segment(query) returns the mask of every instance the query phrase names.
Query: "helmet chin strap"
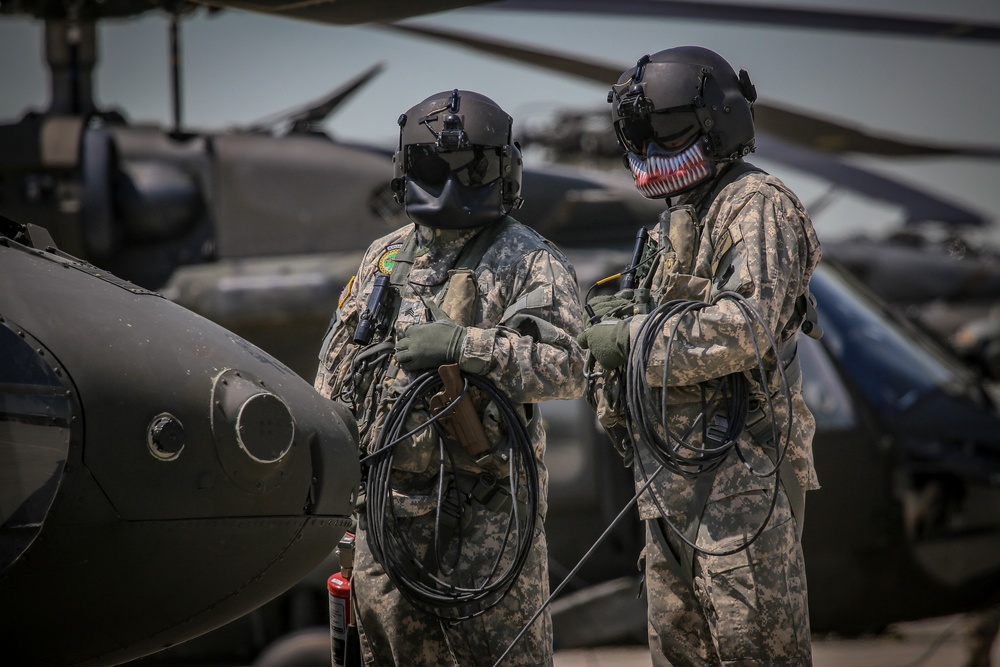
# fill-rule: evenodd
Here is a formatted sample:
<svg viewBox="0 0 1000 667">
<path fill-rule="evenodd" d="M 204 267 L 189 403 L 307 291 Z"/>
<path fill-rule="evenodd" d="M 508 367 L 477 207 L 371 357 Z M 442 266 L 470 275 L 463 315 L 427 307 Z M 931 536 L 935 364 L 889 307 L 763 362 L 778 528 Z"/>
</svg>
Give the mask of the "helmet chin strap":
<svg viewBox="0 0 1000 667">
<path fill-rule="evenodd" d="M 662 152 L 651 143 L 647 149 L 646 155 L 641 157 L 631 152 L 627 152 L 624 157 L 625 164 L 633 174 L 636 187 L 643 196 L 651 199 L 671 197 L 686 191 L 710 178 L 715 173 L 715 165 L 704 152 L 704 137 L 699 137 L 687 147 L 676 154 L 670 155 Z"/>
<path fill-rule="evenodd" d="M 409 177 L 405 179 L 404 207 L 407 215 L 414 223 L 439 229 L 468 229 L 486 226 L 503 218 L 507 213 L 501 204 L 502 178 L 485 185 L 476 187 L 464 187 L 450 174 L 442 188 L 432 191 Z"/>
</svg>

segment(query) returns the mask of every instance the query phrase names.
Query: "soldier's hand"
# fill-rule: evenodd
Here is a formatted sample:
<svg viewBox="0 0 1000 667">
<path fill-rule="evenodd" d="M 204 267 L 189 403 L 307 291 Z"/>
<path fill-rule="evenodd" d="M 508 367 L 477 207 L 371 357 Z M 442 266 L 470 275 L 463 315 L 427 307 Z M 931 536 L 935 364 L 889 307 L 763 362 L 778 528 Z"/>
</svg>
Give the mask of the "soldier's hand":
<svg viewBox="0 0 1000 667">
<path fill-rule="evenodd" d="M 627 362 L 630 342 L 629 322 L 625 320 L 615 320 L 611 319 L 600 322 L 586 329 L 578 336 L 577 341 L 582 348 L 588 349 L 600 365 L 609 370 L 622 366 Z"/>
<path fill-rule="evenodd" d="M 631 305 L 631 300 L 614 295 L 600 295 L 588 301 L 588 305 L 594 313 L 596 317 L 603 319 L 606 314 L 614 312 L 616 315 L 631 315 L 631 308 L 626 314 L 624 308 Z M 622 312 L 615 312 L 620 309 L 622 309 Z"/>
<path fill-rule="evenodd" d="M 458 325 L 449 320 L 439 320 L 428 323 L 411 325 L 405 332 L 404 337 L 397 341 L 395 347 L 395 358 L 400 367 L 409 371 L 414 371 L 435 368 L 442 365 L 459 362 L 466 335 L 466 328 Z"/>
</svg>

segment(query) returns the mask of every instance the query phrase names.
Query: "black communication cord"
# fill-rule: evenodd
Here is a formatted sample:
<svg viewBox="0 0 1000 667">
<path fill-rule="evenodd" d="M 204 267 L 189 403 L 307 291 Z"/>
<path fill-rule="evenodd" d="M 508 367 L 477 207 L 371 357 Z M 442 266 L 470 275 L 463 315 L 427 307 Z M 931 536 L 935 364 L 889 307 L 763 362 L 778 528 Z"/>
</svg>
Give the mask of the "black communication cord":
<svg viewBox="0 0 1000 667">
<path fill-rule="evenodd" d="M 462 393 L 438 413 L 407 432 L 404 425 L 411 414 L 425 410 L 430 398 L 443 388 L 443 381 L 437 372 L 428 371 L 415 378 L 395 401 L 379 434 L 374 451 L 361 461 L 370 465 L 367 476 L 367 540 L 373 556 L 402 595 L 415 607 L 443 621 L 450 622 L 465 620 L 480 615 L 500 602 L 516 581 L 531 551 L 539 502 L 540 488 L 534 449 L 526 426 L 515 405 L 486 378 L 463 373 L 464 386 Z M 495 493 L 510 494 L 505 533 L 490 561 L 474 572 L 463 566 L 462 553 L 466 539 L 465 514 L 473 500 L 471 494 L 457 489 L 455 452 L 461 445 L 445 437 L 439 422 L 467 392 L 471 384 L 496 405 L 507 438 L 496 446 L 493 456 L 507 463 L 507 484 L 501 487 L 498 481 Z M 425 428 L 438 429 L 439 450 L 436 511 L 433 535 L 429 541 L 395 511 L 394 448 Z M 454 555 L 450 560 L 445 557 L 449 551 Z M 476 511 L 492 511 L 480 506 Z"/>
<path fill-rule="evenodd" d="M 734 450 L 751 475 L 774 478 L 768 512 L 751 536 L 732 549 L 719 552 L 701 548 L 668 519 L 662 503 L 654 491 L 649 492 L 662 519 L 687 546 L 702 554 L 714 556 L 729 556 L 745 549 L 763 533 L 775 508 L 780 484 L 779 470 L 787 452 L 792 429 L 791 392 L 780 357 L 778 345 L 759 312 L 741 294 L 724 290 L 707 302 L 688 300 L 674 300 L 657 306 L 643 322 L 630 352 L 626 373 L 625 418 L 634 447 L 641 441 L 659 465 L 654 476 L 663 468 L 689 479 L 714 472 Z M 765 414 L 769 417 L 775 443 L 780 443 L 771 469 L 762 471 L 754 468 L 737 442 L 746 425 L 749 408 L 749 387 L 745 373 L 734 373 L 722 379 L 708 400 L 703 399 L 703 411 L 682 435 L 670 431 L 670 414 L 667 390 L 673 344 L 684 317 L 723 300 L 729 300 L 736 304 L 747 324 L 754 350 L 759 376 L 764 379 Z M 762 324 L 777 362 L 776 366 L 787 411 L 784 438 L 779 437 L 771 395 L 766 383 L 768 375 L 755 330 L 755 324 Z M 653 342 L 661 337 L 664 323 L 676 317 L 668 340 L 664 364 L 660 405 L 654 405 L 645 375 Z M 716 414 L 726 414 L 720 421 L 723 428 L 715 430 L 715 445 L 705 444 L 710 440 L 707 416 L 714 405 Z M 662 438 L 650 424 L 655 423 L 649 416 L 657 407 L 666 438 Z M 649 479 L 640 455 L 634 458 L 642 479 Z M 700 427 L 702 444 L 694 445 L 687 439 Z"/>
</svg>

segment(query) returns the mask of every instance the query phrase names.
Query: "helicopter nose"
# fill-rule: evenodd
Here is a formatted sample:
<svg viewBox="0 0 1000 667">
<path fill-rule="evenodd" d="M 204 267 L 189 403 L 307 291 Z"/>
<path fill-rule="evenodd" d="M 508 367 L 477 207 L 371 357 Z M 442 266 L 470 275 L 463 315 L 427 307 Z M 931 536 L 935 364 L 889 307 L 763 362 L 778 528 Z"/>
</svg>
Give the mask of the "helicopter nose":
<svg viewBox="0 0 1000 667">
<path fill-rule="evenodd" d="M 156 294 L 120 280 L 72 257 L 18 243 L 15 238 L 33 241 L 28 228 L 8 221 L 13 230 L 8 237 L 0 224 L 0 284 L 13 288 L 0 290 L 0 601 L 0 640 L 7 665 L 119 664 L 197 636 L 252 610 L 292 586 L 328 556 L 350 523 L 360 477 L 357 430 L 352 417 L 279 361 L 238 336 Z M 51 613 L 57 598 L 61 613 Z"/>
</svg>

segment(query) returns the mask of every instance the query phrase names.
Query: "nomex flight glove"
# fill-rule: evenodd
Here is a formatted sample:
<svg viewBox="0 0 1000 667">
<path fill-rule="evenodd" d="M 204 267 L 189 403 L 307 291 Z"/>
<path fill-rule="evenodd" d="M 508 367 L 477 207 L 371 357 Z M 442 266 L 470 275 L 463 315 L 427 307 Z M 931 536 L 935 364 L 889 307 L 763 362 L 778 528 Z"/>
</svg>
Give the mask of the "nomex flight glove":
<svg viewBox="0 0 1000 667">
<path fill-rule="evenodd" d="M 466 328 L 458 325 L 449 320 L 439 320 L 433 322 L 411 325 L 405 332 L 404 337 L 397 341 L 395 347 L 395 358 L 400 367 L 408 371 L 415 371 L 436 368 L 442 365 L 459 362 L 466 335 Z"/>
<path fill-rule="evenodd" d="M 582 348 L 588 349 L 595 358 L 605 369 L 609 370 L 623 366 L 626 362 L 628 357 L 630 341 L 629 321 L 624 320 L 605 320 L 586 329 L 578 336 L 577 341 Z"/>
</svg>

